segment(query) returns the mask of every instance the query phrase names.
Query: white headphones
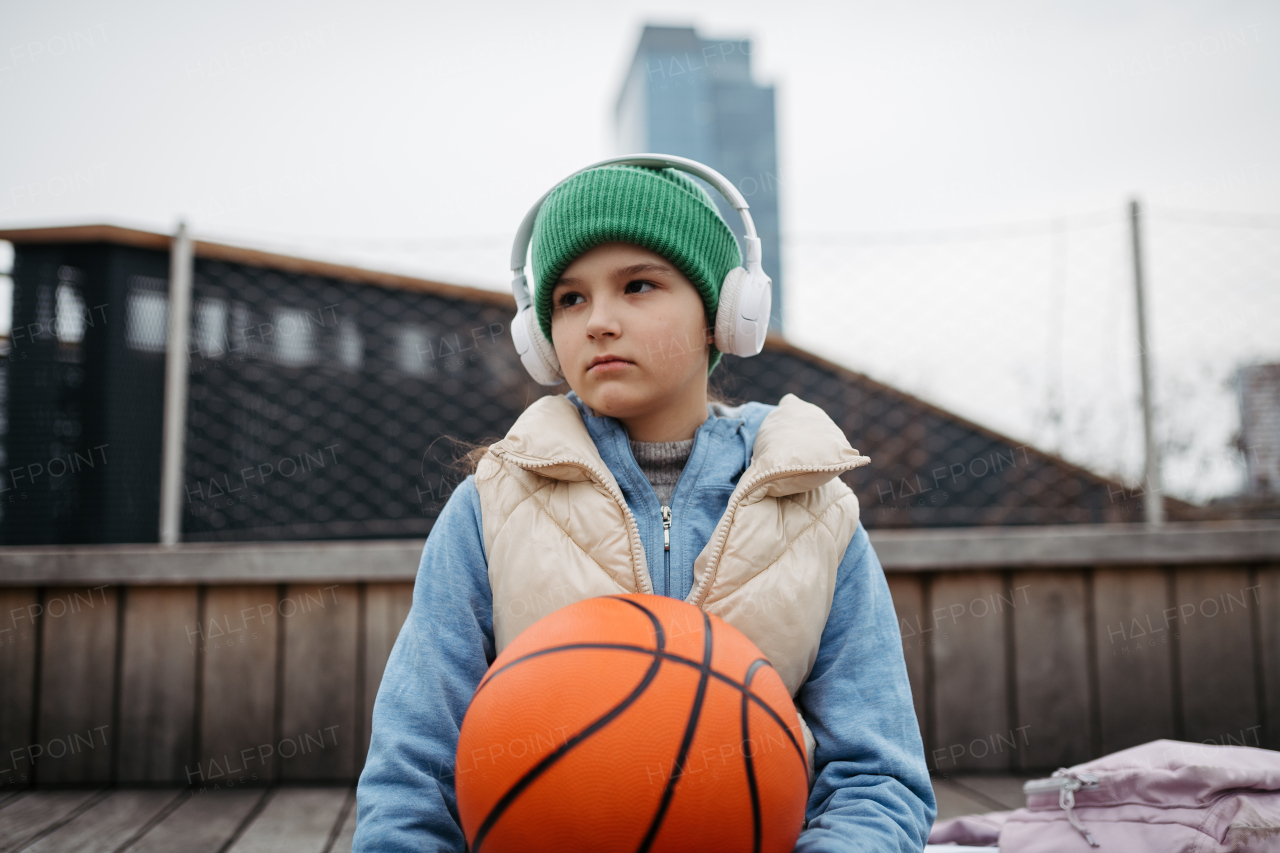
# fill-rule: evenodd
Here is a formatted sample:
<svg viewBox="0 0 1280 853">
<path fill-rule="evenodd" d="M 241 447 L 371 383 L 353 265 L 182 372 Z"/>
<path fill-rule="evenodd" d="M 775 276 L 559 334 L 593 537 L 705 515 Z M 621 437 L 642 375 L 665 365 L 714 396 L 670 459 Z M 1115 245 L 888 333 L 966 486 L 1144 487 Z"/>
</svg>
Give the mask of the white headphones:
<svg viewBox="0 0 1280 853">
<path fill-rule="evenodd" d="M 542 196 L 525 216 L 517 231 L 511 255 L 512 289 L 517 305 L 517 314 L 512 326 L 512 334 L 517 352 L 530 375 L 541 385 L 557 385 L 564 381 L 564 376 L 552 343 L 543 333 L 534 310 L 524 270 L 537 214 L 550 194 L 564 182 L 585 171 L 607 165 L 633 165 L 654 168 L 671 168 L 699 177 L 714 187 L 743 218 L 747 251 L 745 267 L 736 267 L 726 275 L 720 293 L 716 317 L 714 343 L 721 352 L 746 357 L 758 354 L 763 348 L 771 312 L 771 280 L 763 270 L 761 245 L 745 199 L 733 184 L 713 169 L 690 159 L 658 154 L 637 154 L 603 160 L 574 172 Z"/>
</svg>

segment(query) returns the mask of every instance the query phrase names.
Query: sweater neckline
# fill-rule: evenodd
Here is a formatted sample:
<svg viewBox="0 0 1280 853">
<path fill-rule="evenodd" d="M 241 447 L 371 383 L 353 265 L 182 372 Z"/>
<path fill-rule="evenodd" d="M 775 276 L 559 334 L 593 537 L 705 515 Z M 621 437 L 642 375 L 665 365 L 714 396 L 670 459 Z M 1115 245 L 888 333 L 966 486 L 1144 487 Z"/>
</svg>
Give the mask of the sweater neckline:
<svg viewBox="0 0 1280 853">
<path fill-rule="evenodd" d="M 690 456 L 695 438 L 685 440 L 664 442 L 647 442 L 629 441 L 634 457 L 641 466 L 673 465 L 678 464 L 682 466 Z"/>
</svg>

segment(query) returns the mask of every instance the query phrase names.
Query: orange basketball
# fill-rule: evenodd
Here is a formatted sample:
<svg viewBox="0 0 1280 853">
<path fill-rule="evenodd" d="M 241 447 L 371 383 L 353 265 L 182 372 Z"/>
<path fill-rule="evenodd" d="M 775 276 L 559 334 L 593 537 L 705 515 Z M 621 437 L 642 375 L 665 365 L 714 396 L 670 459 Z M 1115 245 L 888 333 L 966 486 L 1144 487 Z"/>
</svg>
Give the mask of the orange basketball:
<svg viewBox="0 0 1280 853">
<path fill-rule="evenodd" d="M 455 771 L 458 810 L 471 853 L 527 853 L 576 851 L 790 853 L 800 833 L 808 791 L 807 756 L 799 720 L 785 685 L 756 646 L 737 629 L 687 603 L 661 595 L 624 594 L 587 599 L 561 608 L 525 629 L 495 660 L 475 692 L 461 727 Z"/>
</svg>

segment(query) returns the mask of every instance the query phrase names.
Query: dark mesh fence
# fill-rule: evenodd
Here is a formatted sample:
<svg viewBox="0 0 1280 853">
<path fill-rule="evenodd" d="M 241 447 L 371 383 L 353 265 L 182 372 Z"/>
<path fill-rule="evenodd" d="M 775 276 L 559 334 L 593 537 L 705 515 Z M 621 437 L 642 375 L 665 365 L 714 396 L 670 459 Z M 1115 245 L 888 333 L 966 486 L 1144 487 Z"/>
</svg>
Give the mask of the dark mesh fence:
<svg viewBox="0 0 1280 853">
<path fill-rule="evenodd" d="M 463 442 L 491 441 L 502 436 L 535 397 L 569 390 L 535 385 L 514 352 L 508 327 L 514 311 L 507 296 L 400 279 L 390 286 L 202 257 L 196 263 L 192 308 L 190 389 L 184 480 L 183 539 L 194 541 L 424 536 L 463 474 L 455 463 Z M 6 544 L 156 541 L 167 298 L 167 253 L 98 243 L 16 247 L 14 331 L 8 379 L 8 432 L 3 534 Z M 726 357 L 712 380 L 729 402 L 776 402 L 790 392 L 825 409 L 872 463 L 846 476 L 858 494 L 868 527 L 926 527 L 993 524 L 1043 524 L 1142 520 L 1142 495 L 791 346 L 774 344 L 751 360 Z M 1171 519 L 1209 517 L 1209 511 L 1171 500 Z"/>
<path fill-rule="evenodd" d="M 84 382 L 80 348 L 62 345 L 56 336 L 55 307 L 58 291 L 78 285 L 84 277 L 81 268 L 29 255 L 15 266 L 14 314 L 11 358 L 20 368 L 13 371 L 14 386 L 8 395 L 10 428 L 6 437 L 5 518 L 9 541 L 22 541 L 13 535 L 15 523 L 21 524 L 33 541 L 53 541 L 75 535 L 71 525 L 80 508 L 81 483 L 74 477 L 46 475 L 52 459 L 63 460 L 82 430 L 80 389 Z"/>
<path fill-rule="evenodd" d="M 8 362 L 6 459 L 2 484 L 4 515 L 0 531 L 4 544 L 32 544 L 148 541 L 156 538 L 158 510 L 159 444 L 163 375 L 167 258 L 166 254 L 92 242 L 88 244 L 20 246 L 16 252 L 13 273 L 13 315 Z"/>
<path fill-rule="evenodd" d="M 425 535 L 460 475 L 452 464 L 459 448 L 445 436 L 471 441 L 502 436 L 532 399 L 544 392 L 527 377 L 509 340 L 509 310 L 495 305 L 209 260 L 197 261 L 193 300 L 193 327 L 184 532 L 187 539 L 309 538 Z"/>
</svg>

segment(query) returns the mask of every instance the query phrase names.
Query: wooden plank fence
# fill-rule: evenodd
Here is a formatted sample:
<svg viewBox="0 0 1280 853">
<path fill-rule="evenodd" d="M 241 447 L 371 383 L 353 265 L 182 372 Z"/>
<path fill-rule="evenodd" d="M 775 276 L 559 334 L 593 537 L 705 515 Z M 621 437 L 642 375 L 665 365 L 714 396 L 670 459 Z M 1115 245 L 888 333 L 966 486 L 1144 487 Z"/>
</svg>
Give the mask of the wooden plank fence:
<svg viewBox="0 0 1280 853">
<path fill-rule="evenodd" d="M 350 782 L 357 778 L 367 752 L 372 708 L 387 657 L 409 609 L 421 541 L 400 542 L 78 547 L 0 549 L 0 793 L 30 785 L 139 784 L 231 787 L 269 783 Z M 1160 737 L 1280 748 L 1280 523 L 1172 525 L 1160 532 L 1127 526 L 874 533 L 873 538 L 897 608 L 906 662 L 931 770 L 1006 772 L 1049 770 Z"/>
</svg>

